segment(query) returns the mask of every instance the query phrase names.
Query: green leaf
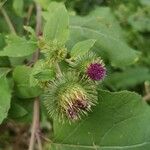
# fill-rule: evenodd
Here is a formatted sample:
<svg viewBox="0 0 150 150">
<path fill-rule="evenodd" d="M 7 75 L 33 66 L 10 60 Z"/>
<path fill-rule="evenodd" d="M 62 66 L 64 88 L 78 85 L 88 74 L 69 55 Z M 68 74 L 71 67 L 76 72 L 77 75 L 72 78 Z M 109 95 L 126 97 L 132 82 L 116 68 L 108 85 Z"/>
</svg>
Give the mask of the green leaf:
<svg viewBox="0 0 150 150">
<path fill-rule="evenodd" d="M 23 26 L 25 30 L 31 34 L 30 37 L 30 39 L 36 40 L 37 39 L 36 34 L 33 28 L 29 26 Z"/>
<path fill-rule="evenodd" d="M 93 48 L 94 43 L 95 45 L 96 40 L 90 39 L 88 40 L 86 40 L 79 42 L 73 46 L 73 47 L 71 51 L 71 56 L 74 57 L 82 56 L 87 53 L 90 49 L 92 46 Z"/>
<path fill-rule="evenodd" d="M 15 12 L 18 16 L 22 16 L 23 14 L 24 1 L 22 0 L 13 0 L 13 7 L 15 11 Z"/>
<path fill-rule="evenodd" d="M 5 45 L 5 40 L 4 35 L 0 33 L 0 52 Z"/>
<path fill-rule="evenodd" d="M 41 8 L 47 9 L 47 8 L 49 5 L 51 1 L 52 0 L 34 0 L 37 2 L 43 7 Z"/>
<path fill-rule="evenodd" d="M 36 42 L 32 41 L 29 40 L 29 41 L 24 38 L 25 37 L 21 37 L 14 35 L 10 35 L 7 40 L 7 45 L 2 52 L 1 50 L 0 52 L 0 56 L 18 57 L 20 57 L 27 56 L 32 54 L 36 51 L 37 47 L 37 46 Z"/>
<path fill-rule="evenodd" d="M 48 66 L 46 65 L 45 67 L 45 62 L 42 60 L 38 60 L 35 64 L 33 68 L 32 67 L 32 71 L 30 75 L 30 85 L 33 86 L 38 84 L 40 80 L 41 81 L 48 81 L 54 79 L 56 76 L 55 68 L 53 67 Z"/>
<path fill-rule="evenodd" d="M 4 57 L 6 56 L 2 57 L 0 55 L 0 67 L 8 67 L 10 64 L 8 58 L 9 57 Z M 4 35 L 0 33 L 0 52 L 4 47 L 6 43 L 5 42 L 5 40 Z"/>
<path fill-rule="evenodd" d="M 85 17 L 74 16 L 76 17 L 71 16 L 70 35 L 70 39 L 68 43 L 69 48 L 73 46 L 76 42 L 87 39 L 96 39 L 97 41 L 95 45 L 95 49 L 96 49 L 98 54 L 101 56 L 102 54 L 107 57 L 112 65 L 115 66 L 120 67 L 129 65 L 136 62 L 137 61 L 139 56 L 139 52 L 136 51 L 128 46 L 123 37 L 122 31 L 121 28 L 116 20 L 112 14 L 111 10 L 107 7 L 102 7 L 97 9 L 89 15 Z"/>
<path fill-rule="evenodd" d="M 104 82 L 109 86 L 112 86 L 114 89 L 114 87 L 118 89 L 124 89 L 135 86 L 136 85 L 142 83 L 147 80 L 150 80 L 150 73 L 148 68 L 142 67 L 137 67 L 135 68 L 128 68 L 123 72 L 116 72 L 112 74 L 109 75 Z"/>
<path fill-rule="evenodd" d="M 3 67 L 4 68 L 0 68 L 0 77 L 5 76 L 11 71 L 11 68 L 7 68 Z"/>
<path fill-rule="evenodd" d="M 49 12 L 54 12 L 58 9 L 60 9 L 63 5 L 63 4 L 55 1 L 51 1 L 53 2 L 49 2 L 51 3 L 45 7 L 47 7 L 47 10 L 45 11 L 43 11 L 42 15 L 45 20 L 48 21 L 50 17 L 50 15 L 51 15 L 53 14 Z M 39 1 L 40 1 L 41 0 L 39 0 Z M 43 1 L 44 0 L 42 0 L 42 1 Z"/>
<path fill-rule="evenodd" d="M 16 119 L 14 118 L 19 118 L 24 116 L 28 113 L 27 110 L 20 105 L 16 103 L 12 103 L 9 113 L 9 118 Z"/>
<path fill-rule="evenodd" d="M 82 120 L 78 122 L 70 124 L 68 123 L 63 124 L 56 121 L 54 123 L 54 135 L 55 143 L 52 144 L 50 149 L 53 150 L 71 150 L 69 149 L 76 150 L 95 150 L 93 149 L 102 150 L 150 150 L 150 130 L 149 126 L 150 122 L 150 111 L 149 107 L 146 103 L 142 101 L 141 96 L 132 92 L 125 91 L 113 93 L 99 90 L 99 104 L 93 108 L 93 112 L 92 112 L 86 117 Z"/>
<path fill-rule="evenodd" d="M 55 70 L 50 69 L 46 69 L 42 71 L 41 71 L 33 76 L 35 77 L 35 78 L 41 81 L 47 81 L 53 79 L 54 79 L 55 75 L 56 75 L 54 71 Z"/>
<path fill-rule="evenodd" d="M 5 75 L 1 76 L 0 77 L 0 125 L 5 118 L 6 118 L 10 107 L 11 97 L 11 90 L 10 90 L 8 81 Z"/>
<path fill-rule="evenodd" d="M 13 74 L 13 78 L 15 82 L 16 86 L 16 91 L 15 91 L 17 96 L 20 98 L 24 98 L 24 99 L 28 98 L 32 98 L 36 97 L 40 95 L 42 91 L 41 90 L 38 86 L 34 85 L 35 86 L 30 86 L 30 75 L 32 71 L 32 68 L 25 66 L 19 66 L 15 68 Z"/>
<path fill-rule="evenodd" d="M 66 9 L 64 5 L 59 5 L 59 7 L 55 9 L 53 10 L 55 11 L 50 11 L 49 14 L 49 18 L 46 23 L 44 27 L 44 31 L 43 31 L 45 39 L 48 41 L 51 40 L 56 40 L 61 43 L 63 44 L 68 40 L 69 30 L 69 17 Z"/>
</svg>

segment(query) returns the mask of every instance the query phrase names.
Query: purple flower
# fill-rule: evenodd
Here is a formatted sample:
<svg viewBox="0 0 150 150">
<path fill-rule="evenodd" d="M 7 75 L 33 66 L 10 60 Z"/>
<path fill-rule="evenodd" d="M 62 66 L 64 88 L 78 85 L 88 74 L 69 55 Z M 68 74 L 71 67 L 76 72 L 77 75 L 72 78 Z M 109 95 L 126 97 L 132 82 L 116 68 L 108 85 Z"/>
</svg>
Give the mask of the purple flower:
<svg viewBox="0 0 150 150">
<path fill-rule="evenodd" d="M 104 78 L 106 74 L 106 69 L 103 64 L 97 63 L 93 63 L 89 65 L 87 69 L 87 74 L 90 79 L 98 81 L 99 80 L 105 79 Z"/>
</svg>

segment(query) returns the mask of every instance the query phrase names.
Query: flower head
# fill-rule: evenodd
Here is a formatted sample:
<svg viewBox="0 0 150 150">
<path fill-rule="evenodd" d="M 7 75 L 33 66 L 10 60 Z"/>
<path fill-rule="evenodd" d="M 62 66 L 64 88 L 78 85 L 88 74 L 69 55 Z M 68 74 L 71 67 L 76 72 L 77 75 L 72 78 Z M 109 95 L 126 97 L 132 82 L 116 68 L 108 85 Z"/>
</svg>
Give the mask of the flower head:
<svg viewBox="0 0 150 150">
<path fill-rule="evenodd" d="M 91 52 L 88 53 L 83 56 L 79 57 L 75 60 L 75 63 L 71 66 L 74 68 L 80 71 L 88 76 L 91 80 L 98 81 L 104 79 L 104 78 L 106 75 L 106 71 L 105 64 L 104 64 L 102 59 L 101 58 L 96 56 L 97 55 Z"/>
<path fill-rule="evenodd" d="M 106 74 L 106 69 L 102 63 L 96 63 L 98 62 L 94 63 L 91 63 L 87 68 L 87 72 L 86 72 L 89 78 L 93 80 L 97 80 L 96 81 L 104 79 L 104 78 Z"/>
<path fill-rule="evenodd" d="M 95 84 L 92 83 L 94 82 L 90 82 L 89 79 L 85 78 L 80 79 L 80 75 L 73 72 L 68 72 L 70 73 L 65 74 L 49 84 L 46 92 L 44 95 L 45 102 L 44 100 L 44 102 L 50 116 L 50 117 L 54 118 L 58 118 L 61 121 L 67 120 L 71 121 L 75 121 L 80 119 L 82 116 L 83 115 L 87 115 L 88 111 L 90 111 L 92 106 L 97 102 L 97 93 Z"/>
</svg>

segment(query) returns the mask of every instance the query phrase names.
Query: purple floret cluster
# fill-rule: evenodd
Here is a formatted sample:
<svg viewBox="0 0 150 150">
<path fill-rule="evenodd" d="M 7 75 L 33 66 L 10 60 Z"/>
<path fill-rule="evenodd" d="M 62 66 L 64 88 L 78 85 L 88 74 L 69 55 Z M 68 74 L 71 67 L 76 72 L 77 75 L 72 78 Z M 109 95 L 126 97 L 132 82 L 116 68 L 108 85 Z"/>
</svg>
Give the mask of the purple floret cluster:
<svg viewBox="0 0 150 150">
<path fill-rule="evenodd" d="M 98 63 L 91 63 L 88 67 L 87 69 L 87 73 L 88 77 L 92 80 L 98 81 L 104 79 L 104 78 L 106 75 L 106 69 L 102 64 Z"/>
</svg>

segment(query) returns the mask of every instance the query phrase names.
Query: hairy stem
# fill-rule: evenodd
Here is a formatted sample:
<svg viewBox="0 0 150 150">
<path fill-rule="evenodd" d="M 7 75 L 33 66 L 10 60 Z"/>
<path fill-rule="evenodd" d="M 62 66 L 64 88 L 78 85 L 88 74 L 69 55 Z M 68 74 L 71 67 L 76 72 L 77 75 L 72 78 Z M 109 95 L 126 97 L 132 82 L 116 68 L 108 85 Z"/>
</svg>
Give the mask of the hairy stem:
<svg viewBox="0 0 150 150">
<path fill-rule="evenodd" d="M 6 11 L 2 6 L 1 9 L 0 9 L 2 14 L 3 14 L 5 20 L 11 32 L 16 35 L 16 32 L 14 27 Z"/>
<path fill-rule="evenodd" d="M 35 140 L 36 138 L 38 145 L 38 149 L 41 150 L 42 150 L 42 147 L 40 135 L 39 136 L 40 130 L 40 104 L 39 97 L 36 97 L 34 101 L 33 112 L 33 120 L 32 124 L 31 137 L 29 146 L 29 150 L 34 150 Z M 42 21 L 41 16 L 41 9 L 40 5 L 36 4 L 36 13 L 37 11 L 36 18 L 36 35 L 38 36 L 41 31 L 41 24 L 42 23 L 41 19 Z M 39 49 L 37 49 L 37 51 L 33 54 L 32 61 L 34 63 L 38 60 L 39 54 Z"/>
</svg>

